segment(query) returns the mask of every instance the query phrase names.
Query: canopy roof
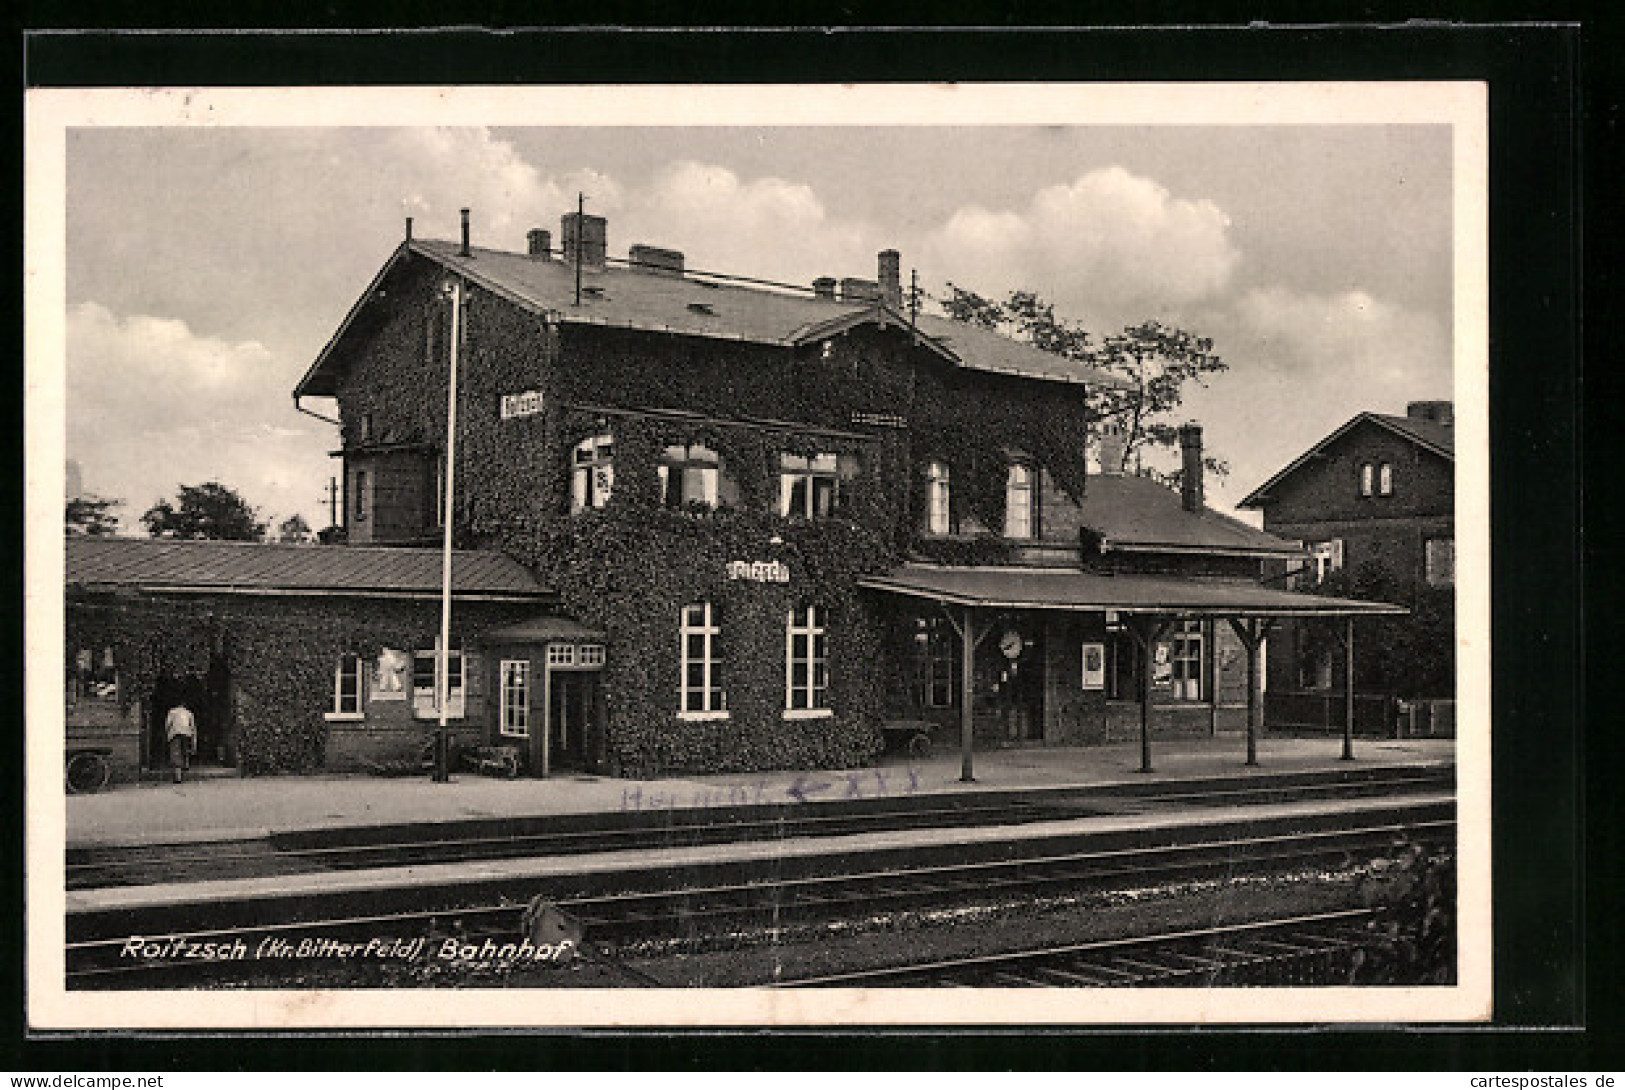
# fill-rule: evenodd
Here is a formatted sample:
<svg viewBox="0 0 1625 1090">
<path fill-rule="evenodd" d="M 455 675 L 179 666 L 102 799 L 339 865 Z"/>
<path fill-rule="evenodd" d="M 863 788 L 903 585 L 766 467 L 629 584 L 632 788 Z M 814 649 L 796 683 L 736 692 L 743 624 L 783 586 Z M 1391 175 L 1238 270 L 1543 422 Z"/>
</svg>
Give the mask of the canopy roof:
<svg viewBox="0 0 1625 1090">
<path fill-rule="evenodd" d="M 1119 575 L 1064 569 L 906 565 L 889 574 L 859 579 L 861 585 L 875 590 L 962 606 L 1070 611 L 1114 611 L 1130 613 L 1229 616 L 1346 616 L 1404 614 L 1405 608 L 1384 603 L 1310 595 L 1252 584 L 1162 576 Z"/>
</svg>

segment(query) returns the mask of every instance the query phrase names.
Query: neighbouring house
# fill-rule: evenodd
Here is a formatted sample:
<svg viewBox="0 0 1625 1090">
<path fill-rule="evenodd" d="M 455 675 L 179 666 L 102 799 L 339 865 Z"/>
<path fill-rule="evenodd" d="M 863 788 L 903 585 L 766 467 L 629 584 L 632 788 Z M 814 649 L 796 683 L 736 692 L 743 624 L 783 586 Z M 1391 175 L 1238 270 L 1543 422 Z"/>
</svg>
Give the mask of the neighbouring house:
<svg viewBox="0 0 1625 1090">
<path fill-rule="evenodd" d="M 413 239 L 410 228 L 293 392 L 335 401 L 349 542 L 423 544 L 451 525 L 459 543 L 512 555 L 560 594 L 556 615 L 506 631 L 516 641 L 570 624 L 603 640 L 590 665 L 566 651 L 501 679 L 482 730 L 523 747 L 533 775 L 569 767 L 616 774 L 855 765 L 875 756 L 890 724 L 938 725 L 977 745 L 1066 745 L 1164 733 L 1242 729 L 1271 618 L 1296 613 L 1380 614 L 1383 606 L 1301 595 L 1258 585 L 1262 563 L 1300 555 L 1297 546 L 1210 511 L 1202 501 L 1200 428 L 1185 428 L 1183 492 L 1140 479 L 1090 476 L 1085 463 L 1094 422 L 1089 393 L 1122 380 L 983 329 L 924 314 L 905 304 L 898 252 L 880 252 L 875 280 L 820 278 L 807 289 L 693 269 L 679 251 L 639 244 L 612 258 L 603 217 L 565 214 L 557 250 L 549 230 L 532 229 L 518 253 L 472 245 L 467 213 L 460 242 Z M 444 510 L 448 386 L 454 360 L 458 382 L 454 509 Z"/>
<path fill-rule="evenodd" d="M 1356 666 L 1357 684 L 1373 708 L 1386 697 L 1452 698 L 1451 656 L 1455 569 L 1453 406 L 1449 401 L 1410 402 L 1404 416 L 1362 412 L 1335 430 L 1244 498 L 1238 506 L 1261 510 L 1266 531 L 1302 542 L 1309 555 L 1303 562 L 1275 570 L 1276 578 L 1301 589 L 1370 587 L 1413 610 L 1412 618 L 1385 622 L 1382 644 L 1369 643 Z M 1343 656 L 1314 626 L 1286 625 L 1269 662 L 1269 691 L 1284 720 L 1306 718 L 1291 708 L 1312 708 L 1315 698 L 1345 688 Z M 1410 647 L 1411 635 L 1431 637 L 1427 646 Z M 1419 671 L 1418 661 L 1435 667 Z"/>
</svg>

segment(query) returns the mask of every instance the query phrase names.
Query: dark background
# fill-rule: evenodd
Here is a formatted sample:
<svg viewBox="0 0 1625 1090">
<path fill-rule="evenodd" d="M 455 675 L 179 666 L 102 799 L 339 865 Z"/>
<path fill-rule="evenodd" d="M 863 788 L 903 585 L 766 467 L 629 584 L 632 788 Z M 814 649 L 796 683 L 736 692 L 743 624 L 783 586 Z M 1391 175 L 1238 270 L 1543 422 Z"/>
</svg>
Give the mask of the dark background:
<svg viewBox="0 0 1625 1090">
<path fill-rule="evenodd" d="M 261 1036 L 249 1044 L 230 1036 L 28 1036 L 19 957 L 0 961 L 12 1007 L 0 1065 L 11 1070 L 504 1067 L 937 1069 L 1022 1068 L 1619 1070 L 1619 948 L 1608 909 L 1620 889 L 1615 735 L 1605 682 L 1617 684 L 1609 656 L 1594 650 L 1593 751 L 1583 753 L 1582 557 L 1588 557 L 1590 601 L 1614 597 L 1619 578 L 1609 543 L 1619 524 L 1599 474 L 1586 507 L 1586 553 L 1581 550 L 1581 422 L 1596 466 L 1607 471 L 1622 399 L 1607 307 L 1593 305 L 1591 370 L 1580 369 L 1582 130 L 1590 147 L 1592 299 L 1607 300 L 1617 280 L 1602 258 L 1616 217 L 1610 141 L 1619 109 L 1602 23 L 1581 23 L 1582 8 L 1550 3 L 1539 17 L 1576 20 L 1538 25 L 1513 5 L 1475 4 L 1472 19 L 1506 18 L 1505 25 L 1397 24 L 1400 19 L 1462 17 L 1461 5 L 1343 5 L 1341 16 L 1367 25 L 1246 27 L 1284 4 L 1128 4 L 1118 14 L 1133 29 L 1039 28 L 1064 15 L 1044 5 L 889 7 L 879 15 L 892 26 L 927 17 L 979 29 L 823 30 L 874 15 L 844 3 L 784 9 L 815 30 L 374 31 L 361 34 L 50 32 L 51 27 L 173 27 L 198 16 L 195 5 L 156 1 L 133 11 L 106 5 L 36 5 L 20 17 L 16 52 L 26 86 L 650 82 L 772 82 L 1470 79 L 1490 83 L 1491 362 L 1496 1029 L 1284 1029 L 1100 1028 L 951 1032 L 869 1030 L 856 1034 L 618 1034 L 365 1037 Z M 444 24 L 523 25 L 542 15 L 609 26 L 629 13 L 601 4 L 591 10 L 406 2 L 387 13 L 396 26 L 433 18 Z M 333 28 L 364 22 L 344 6 L 244 3 L 207 11 L 215 25 Z M 668 27 L 722 23 L 720 13 L 674 4 L 661 13 Z M 21 824 L 14 821 L 3 846 L 12 889 L 21 890 Z M 22 733 L 11 732 L 11 799 L 21 799 Z M 10 949 L 23 950 L 21 905 L 7 905 Z M 20 710 L 21 653 L 9 688 Z M 10 510 L 20 510 L 20 473 L 10 483 Z M 20 397 L 11 413 L 20 437 Z"/>
</svg>

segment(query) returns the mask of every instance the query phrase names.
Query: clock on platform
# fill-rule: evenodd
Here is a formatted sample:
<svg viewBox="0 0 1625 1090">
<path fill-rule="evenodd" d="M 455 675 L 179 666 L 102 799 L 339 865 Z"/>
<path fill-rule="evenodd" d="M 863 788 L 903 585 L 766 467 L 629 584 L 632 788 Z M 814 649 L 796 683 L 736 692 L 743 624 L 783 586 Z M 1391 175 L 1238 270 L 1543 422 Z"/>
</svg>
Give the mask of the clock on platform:
<svg viewBox="0 0 1625 1090">
<path fill-rule="evenodd" d="M 1021 655 L 1024 645 L 1023 639 L 1019 632 L 1013 629 L 1005 632 L 1000 638 L 999 647 L 1002 653 L 1010 660 L 1015 660 Z"/>
</svg>

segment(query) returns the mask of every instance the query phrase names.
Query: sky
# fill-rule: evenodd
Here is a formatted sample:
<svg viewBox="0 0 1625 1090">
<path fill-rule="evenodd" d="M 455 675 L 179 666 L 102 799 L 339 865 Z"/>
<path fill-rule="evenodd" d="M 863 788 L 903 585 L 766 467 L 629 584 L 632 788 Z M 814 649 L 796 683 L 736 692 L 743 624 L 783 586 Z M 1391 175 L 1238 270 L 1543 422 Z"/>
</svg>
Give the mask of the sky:
<svg viewBox="0 0 1625 1090">
<path fill-rule="evenodd" d="M 877 251 L 894 247 L 930 294 L 952 283 L 989 295 L 1034 289 L 1099 338 L 1152 318 L 1208 337 L 1231 369 L 1187 394 L 1182 415 L 1203 425 L 1208 451 L 1230 463 L 1228 478 L 1208 481 L 1209 502 L 1223 511 L 1358 411 L 1403 412 L 1408 401 L 1452 396 L 1451 131 L 1444 125 L 1006 125 L 977 126 L 387 128 L 146 127 L 69 129 L 66 172 L 67 456 L 79 464 L 87 492 L 122 500 L 123 532 L 140 532 L 139 514 L 181 485 L 216 479 L 239 491 L 273 526 L 294 512 L 322 527 L 337 429 L 295 411 L 290 392 L 403 235 L 403 217 L 413 215 L 418 237 L 455 238 L 460 207 L 471 208 L 475 245 L 522 252 L 529 227 L 552 229 L 582 191 L 590 212 L 606 216 L 612 256 L 639 242 L 683 250 L 691 267 L 804 283 L 822 275 L 875 277 Z M 306 406 L 332 416 L 333 403 L 314 398 Z"/>
</svg>

